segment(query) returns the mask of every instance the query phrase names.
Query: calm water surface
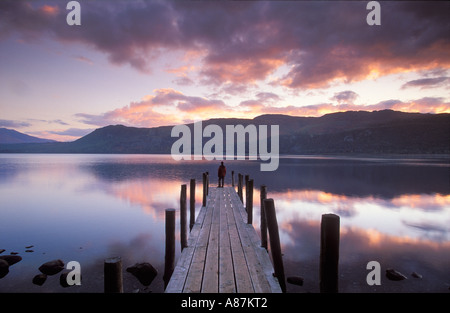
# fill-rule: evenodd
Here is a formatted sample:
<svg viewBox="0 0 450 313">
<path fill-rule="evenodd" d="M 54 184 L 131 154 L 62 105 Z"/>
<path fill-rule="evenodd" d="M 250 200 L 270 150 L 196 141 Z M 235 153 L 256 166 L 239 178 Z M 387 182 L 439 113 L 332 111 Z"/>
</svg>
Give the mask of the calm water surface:
<svg viewBox="0 0 450 313">
<path fill-rule="evenodd" d="M 163 292 L 162 276 L 164 268 L 164 209 L 179 208 L 180 184 L 189 184 L 190 177 L 197 180 L 196 209 L 200 209 L 202 199 L 201 172 L 217 173 L 218 161 L 190 161 L 176 162 L 166 155 L 70 155 L 2 154 L 0 158 L 0 249 L 7 250 L 0 255 L 16 252 L 23 257 L 22 261 L 10 267 L 10 272 L 0 280 L 0 292 L 103 292 L 103 262 L 106 257 L 119 256 L 123 259 L 125 292 Z M 231 184 L 231 171 L 248 174 L 254 179 L 257 190 L 261 184 L 267 185 L 268 197 L 274 199 L 280 229 L 286 276 L 300 276 L 304 278 L 304 286 L 288 285 L 288 292 L 319 292 L 318 271 L 321 214 L 333 212 L 341 217 L 340 271 L 339 290 L 343 292 L 450 292 L 450 204 L 449 159 L 413 157 L 403 158 L 358 158 L 305 156 L 300 157 L 283 157 L 276 172 L 260 172 L 260 163 L 250 161 L 226 161 L 228 172 L 226 183 Z M 81 263 L 82 285 L 63 289 L 59 284 L 59 275 L 50 276 L 42 287 L 31 283 L 41 264 L 54 259 L 61 259 L 66 263 L 73 260 Z M 146 288 L 124 269 L 138 262 L 150 262 L 160 273 L 150 287 Z M 381 264 L 381 286 L 367 286 L 367 263 L 373 259 Z M 408 276 L 407 280 L 396 282 L 388 280 L 384 275 L 386 268 L 393 268 Z M 254 205 L 254 226 L 259 231 L 259 193 L 256 189 Z M 177 259 L 180 253 L 177 219 Z M 414 271 L 422 275 L 421 280 L 410 275 Z M 24 252 L 31 245 L 33 252 Z"/>
</svg>

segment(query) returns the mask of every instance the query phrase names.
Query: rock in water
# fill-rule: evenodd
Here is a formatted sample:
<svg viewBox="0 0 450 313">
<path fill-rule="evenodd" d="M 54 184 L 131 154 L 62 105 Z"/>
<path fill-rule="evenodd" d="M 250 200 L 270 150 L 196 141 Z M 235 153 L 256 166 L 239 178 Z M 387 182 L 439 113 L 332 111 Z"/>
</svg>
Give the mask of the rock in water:
<svg viewBox="0 0 450 313">
<path fill-rule="evenodd" d="M 50 261 L 43 264 L 39 267 L 39 271 L 40 271 L 44 274 L 49 275 L 53 275 L 58 273 L 64 269 L 64 263 L 62 260 L 58 259 L 56 260 Z"/>
<path fill-rule="evenodd" d="M 296 276 L 292 276 L 287 278 L 287 282 L 294 285 L 303 286 L 303 281 L 305 280 L 301 277 Z"/>
<path fill-rule="evenodd" d="M 70 272 L 65 272 L 60 275 L 60 285 L 65 288 L 70 286 L 67 282 L 67 277 L 69 273 Z"/>
<path fill-rule="evenodd" d="M 22 258 L 21 256 L 13 255 L 3 255 L 5 256 L 0 256 L 0 260 L 1 259 L 7 262 L 9 266 L 10 266 L 17 263 L 22 260 Z"/>
<path fill-rule="evenodd" d="M 145 286 L 149 286 L 154 279 L 157 275 L 157 271 L 151 264 L 144 262 L 146 263 L 138 263 L 131 267 L 127 267 L 127 272 L 131 273 L 133 275 Z"/>
<path fill-rule="evenodd" d="M 0 259 L 0 278 L 2 278 L 6 276 L 9 272 L 9 266 L 8 262 L 2 259 Z"/>
<path fill-rule="evenodd" d="M 422 275 L 416 272 L 412 272 L 411 276 L 415 277 L 413 278 L 417 278 L 421 279 L 422 277 Z"/>
<path fill-rule="evenodd" d="M 45 274 L 39 274 L 35 276 L 34 277 L 32 281 L 33 284 L 40 286 L 42 286 L 46 280 L 47 279 L 47 275 Z"/>
<path fill-rule="evenodd" d="M 407 277 L 401 273 L 393 269 L 387 269 L 386 272 L 386 277 L 391 280 L 395 281 L 399 281 L 402 280 L 407 279 Z"/>
</svg>

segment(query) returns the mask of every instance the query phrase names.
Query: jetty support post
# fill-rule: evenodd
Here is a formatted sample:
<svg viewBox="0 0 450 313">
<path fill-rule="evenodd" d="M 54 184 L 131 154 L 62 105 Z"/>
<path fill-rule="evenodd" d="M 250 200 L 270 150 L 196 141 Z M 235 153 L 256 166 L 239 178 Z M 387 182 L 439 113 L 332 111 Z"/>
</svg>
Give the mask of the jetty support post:
<svg viewBox="0 0 450 313">
<path fill-rule="evenodd" d="M 180 200 L 180 238 L 181 250 L 182 252 L 184 248 L 188 246 L 187 243 L 187 188 L 186 184 L 182 184 L 184 185 L 181 185 Z"/>
<path fill-rule="evenodd" d="M 264 205 L 264 201 L 267 197 L 267 189 L 266 185 L 262 185 L 261 187 L 260 185 L 260 221 L 261 241 L 261 247 L 266 248 L 264 249 L 268 250 L 267 233 L 267 224 L 265 210 Z"/>
<path fill-rule="evenodd" d="M 320 293 L 338 293 L 338 274 L 339 252 L 340 230 L 340 219 L 338 215 L 334 214 L 323 214 L 321 221 L 320 259 L 320 271 L 319 275 L 320 285 Z"/>
<path fill-rule="evenodd" d="M 247 201 L 248 187 L 249 175 L 247 175 L 249 174 L 245 175 L 245 201 Z M 245 203 L 245 207 L 247 210 L 247 206 Z"/>
<path fill-rule="evenodd" d="M 242 204 L 243 202 L 243 190 L 242 192 L 243 177 L 241 173 L 239 173 L 238 176 L 238 195 L 241 201 Z"/>
<path fill-rule="evenodd" d="M 122 265 L 122 261 L 120 257 L 114 257 L 105 259 L 104 264 L 104 293 L 123 293 L 123 288 Z"/>
<path fill-rule="evenodd" d="M 202 206 L 206 206 L 207 192 L 207 174 L 205 173 L 204 172 L 202 176 L 203 180 L 203 193 Z"/>
<path fill-rule="evenodd" d="M 210 185 L 209 177 L 209 173 L 207 170 L 206 175 L 206 183 L 207 188 L 206 190 L 208 196 L 209 194 L 209 183 Z"/>
<path fill-rule="evenodd" d="M 247 181 L 247 185 L 246 198 L 247 196 L 246 203 L 247 219 L 247 223 L 250 224 L 252 224 L 253 220 L 253 187 L 254 183 L 253 179 L 249 179 L 248 183 Z"/>
<path fill-rule="evenodd" d="M 232 181 L 232 187 L 235 187 L 234 174 L 234 169 L 231 173 Z"/>
<path fill-rule="evenodd" d="M 189 226 L 191 231 L 195 223 L 195 183 L 196 185 L 195 179 L 190 179 L 190 222 Z"/>
<path fill-rule="evenodd" d="M 174 270 L 175 258 L 175 209 L 166 209 L 165 212 L 165 265 L 163 278 L 164 284 L 164 289 L 166 288 L 169 282 L 171 277 Z"/>
<path fill-rule="evenodd" d="M 274 203 L 273 199 L 264 199 L 264 205 L 267 223 L 269 233 L 270 245 L 270 249 L 272 253 L 272 257 L 274 264 L 275 275 L 279 282 L 281 288 L 283 292 L 286 292 L 286 284 L 285 280 L 284 267 L 282 257 L 280 240 L 276 215 Z"/>
</svg>

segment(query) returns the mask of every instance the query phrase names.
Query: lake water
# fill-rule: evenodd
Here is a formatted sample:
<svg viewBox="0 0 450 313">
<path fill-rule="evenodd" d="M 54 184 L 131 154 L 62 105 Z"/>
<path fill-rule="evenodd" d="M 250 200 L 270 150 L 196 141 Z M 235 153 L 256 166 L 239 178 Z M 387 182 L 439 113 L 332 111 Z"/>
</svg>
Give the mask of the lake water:
<svg viewBox="0 0 450 313">
<path fill-rule="evenodd" d="M 206 171 L 215 174 L 219 163 L 215 161 L 174 161 L 169 155 L 78 155 L 0 154 L 0 249 L 5 249 L 1 256 L 15 251 L 24 259 L 10 267 L 10 272 L 0 280 L 0 292 L 103 292 L 103 262 L 107 257 L 120 256 L 123 262 L 124 292 L 163 292 L 164 248 L 164 213 L 167 208 L 179 208 L 180 184 L 189 184 L 190 177 L 197 180 L 196 207 L 198 213 L 202 200 L 201 174 Z M 249 174 L 255 183 L 254 210 L 254 226 L 259 232 L 259 185 L 267 185 L 268 197 L 274 199 L 277 212 L 286 276 L 300 276 L 304 278 L 303 286 L 287 285 L 288 292 L 319 292 L 320 219 L 323 213 L 339 214 L 341 226 L 339 276 L 339 292 L 450 292 L 450 167 L 448 158 L 415 157 L 401 158 L 357 158 L 310 156 L 281 157 L 279 169 L 274 172 L 261 172 L 257 161 L 225 161 L 228 170 L 226 184 L 231 185 L 231 172 Z M 59 275 L 49 276 L 42 287 L 31 283 L 41 264 L 54 259 L 80 262 L 83 285 L 66 288 L 59 286 Z M 150 287 L 145 289 L 125 268 L 139 262 L 149 262 L 159 271 L 158 275 Z M 365 268 L 369 261 L 378 261 L 381 266 L 381 285 L 369 286 L 365 280 L 370 271 Z M 402 281 L 389 281 L 384 274 L 386 268 L 394 268 L 409 278 Z M 177 218 L 177 259 L 180 254 Z M 421 274 L 423 278 L 413 278 L 412 271 Z M 211 175 L 211 183 L 215 186 L 215 175 Z M 25 252 L 30 245 L 32 252 Z"/>
</svg>

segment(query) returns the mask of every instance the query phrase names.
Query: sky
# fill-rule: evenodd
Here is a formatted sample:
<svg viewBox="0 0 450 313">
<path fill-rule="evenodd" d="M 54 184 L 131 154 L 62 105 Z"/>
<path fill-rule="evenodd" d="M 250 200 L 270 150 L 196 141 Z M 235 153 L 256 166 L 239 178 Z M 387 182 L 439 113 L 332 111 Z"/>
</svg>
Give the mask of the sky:
<svg viewBox="0 0 450 313">
<path fill-rule="evenodd" d="M 287 114 L 295 116 L 321 116 L 329 113 L 353 110 L 378 110 L 389 109 L 407 112 L 436 113 L 450 113 L 450 3 L 446 1 L 380 1 L 380 25 L 369 25 L 366 20 L 372 10 L 367 8 L 368 1 L 233 1 L 79 0 L 81 25 L 68 25 L 66 18 L 71 11 L 66 0 L 0 0 L 0 126 L 36 136 L 61 141 L 73 141 L 103 126 L 120 124 L 137 127 L 148 127 L 183 124 L 213 118 L 252 118 L 264 114 Z"/>
</svg>

